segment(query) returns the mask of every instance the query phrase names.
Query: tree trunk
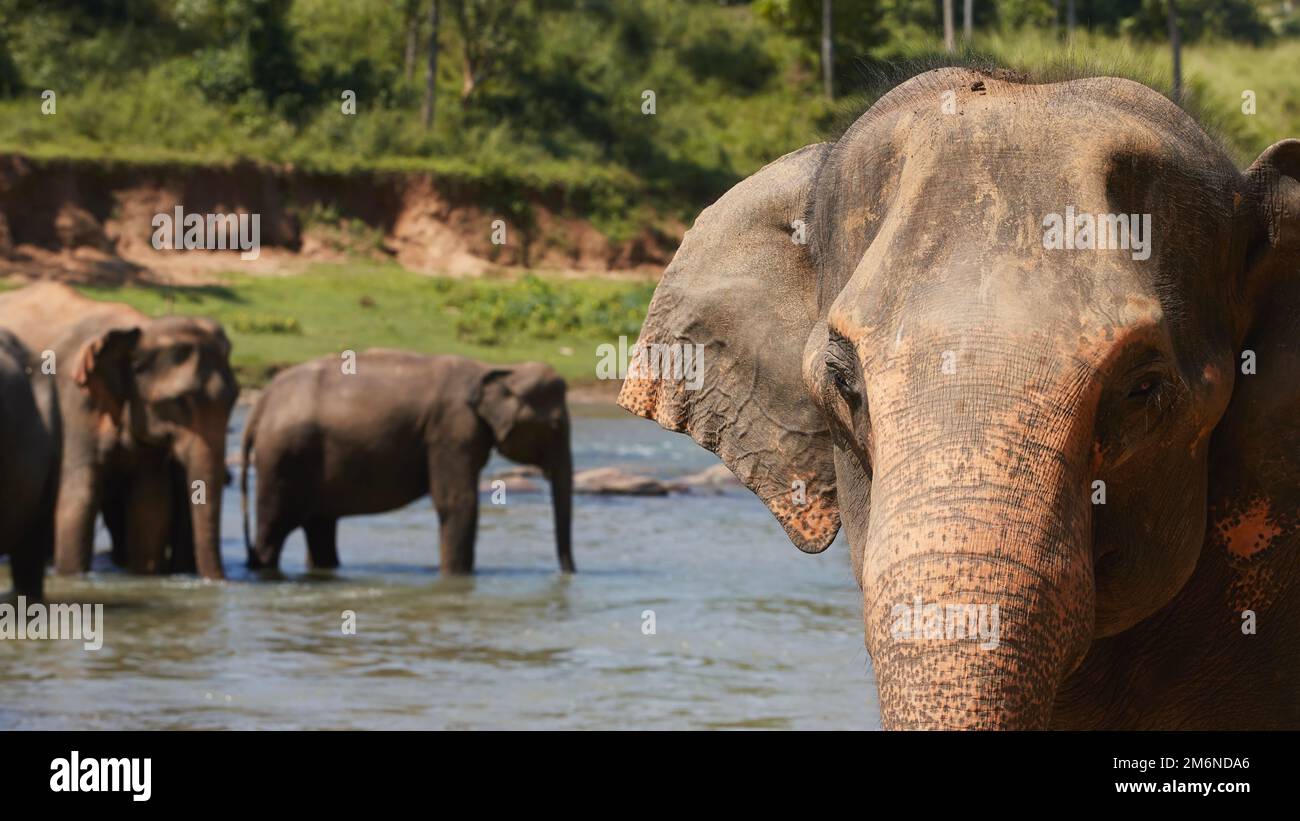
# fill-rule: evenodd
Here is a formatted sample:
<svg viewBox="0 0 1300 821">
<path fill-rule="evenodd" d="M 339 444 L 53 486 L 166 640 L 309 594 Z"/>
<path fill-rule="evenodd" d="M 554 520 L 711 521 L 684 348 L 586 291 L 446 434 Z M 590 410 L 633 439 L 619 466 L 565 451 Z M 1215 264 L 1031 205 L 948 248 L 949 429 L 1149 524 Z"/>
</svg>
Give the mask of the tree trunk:
<svg viewBox="0 0 1300 821">
<path fill-rule="evenodd" d="M 1183 100 L 1181 61 L 1181 42 L 1180 31 L 1177 20 L 1177 12 L 1175 0 L 1168 0 L 1168 26 L 1170 42 L 1172 53 L 1172 96 L 1174 101 L 1181 105 Z"/>
<path fill-rule="evenodd" d="M 435 109 L 438 48 L 438 22 L 439 0 L 430 0 L 429 22 L 430 22 L 428 59 L 426 68 L 425 89 L 422 111 L 422 124 L 426 130 L 431 130 L 433 125 Z"/>
<path fill-rule="evenodd" d="M 1076 9 L 1076 0 L 1067 0 L 1067 39 L 1072 39 L 1077 20 Z"/>
<path fill-rule="evenodd" d="M 964 39 L 968 44 L 972 38 L 973 26 L 973 0 L 964 0 L 964 20 L 963 31 Z"/>
<path fill-rule="evenodd" d="M 415 66 L 418 56 L 419 27 L 418 12 L 418 0 L 408 0 L 406 6 L 406 40 L 404 60 L 404 76 L 407 83 L 412 82 L 414 78 Z"/>
<path fill-rule="evenodd" d="M 955 51 L 954 15 L 953 4 L 953 0 L 943 0 L 943 11 L 944 39 L 945 49 L 949 52 Z"/>
<path fill-rule="evenodd" d="M 828 99 L 834 99 L 833 71 L 832 12 L 833 4 L 832 0 L 822 0 L 821 56 L 824 92 Z"/>
</svg>

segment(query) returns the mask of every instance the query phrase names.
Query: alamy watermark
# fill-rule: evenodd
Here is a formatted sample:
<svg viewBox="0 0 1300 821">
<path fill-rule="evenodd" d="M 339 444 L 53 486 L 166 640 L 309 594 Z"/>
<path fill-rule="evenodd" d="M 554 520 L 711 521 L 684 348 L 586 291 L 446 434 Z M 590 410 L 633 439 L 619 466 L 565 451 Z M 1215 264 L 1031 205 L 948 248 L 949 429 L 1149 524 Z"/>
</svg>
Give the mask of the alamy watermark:
<svg viewBox="0 0 1300 821">
<path fill-rule="evenodd" d="M 25 596 L 18 596 L 16 605 L 12 603 L 0 603 L 0 640 L 61 640 L 82 641 L 86 650 L 97 651 L 103 647 L 103 604 L 46 604 L 39 602 L 28 603 Z"/>
<path fill-rule="evenodd" d="M 253 260 L 260 256 L 260 214 L 184 213 L 183 206 L 177 205 L 173 214 L 164 212 L 155 215 L 150 224 L 156 229 L 151 239 L 154 250 L 241 250 L 240 259 Z"/>
<path fill-rule="evenodd" d="M 1100 214 L 1076 213 L 1072 205 L 1066 208 L 1064 215 L 1053 213 L 1047 214 L 1042 223 L 1044 229 L 1043 248 L 1050 250 L 1131 250 L 1133 259 L 1141 261 L 1149 259 L 1151 252 L 1152 214 Z"/>
<path fill-rule="evenodd" d="M 652 343 L 635 345 L 629 353 L 627 336 L 620 336 L 617 346 L 611 343 L 603 343 L 597 347 L 596 377 L 603 380 L 624 379 L 662 379 L 682 382 L 687 390 L 698 390 L 703 386 L 704 372 L 704 346 L 700 344 L 668 344 Z"/>
<path fill-rule="evenodd" d="M 891 637 L 897 641 L 944 640 L 979 640 L 979 648 L 986 650 L 997 649 L 1000 641 L 1000 626 L 998 604 L 952 604 L 926 603 L 918 594 L 911 604 L 895 604 L 891 611 Z"/>
<path fill-rule="evenodd" d="M 51 761 L 50 788 L 52 792 L 119 792 L 131 794 L 133 802 L 148 802 L 151 797 L 151 758 L 81 758 L 79 751 L 73 750 L 67 758 L 56 758 Z"/>
</svg>

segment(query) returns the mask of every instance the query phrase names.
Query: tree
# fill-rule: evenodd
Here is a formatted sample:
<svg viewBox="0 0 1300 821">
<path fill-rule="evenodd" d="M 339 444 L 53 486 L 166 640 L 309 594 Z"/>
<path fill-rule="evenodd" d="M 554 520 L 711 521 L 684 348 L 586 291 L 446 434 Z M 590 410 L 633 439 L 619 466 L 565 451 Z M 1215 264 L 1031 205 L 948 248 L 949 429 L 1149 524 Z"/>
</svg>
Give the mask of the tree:
<svg viewBox="0 0 1300 821">
<path fill-rule="evenodd" d="M 943 0 L 943 13 L 944 39 L 945 49 L 951 53 L 955 50 L 954 16 L 953 5 L 953 0 Z"/>
<path fill-rule="evenodd" d="M 845 71 L 858 60 L 869 59 L 871 49 L 885 41 L 888 36 L 884 27 L 880 0 L 759 0 L 755 0 L 752 7 L 755 16 L 804 41 L 813 54 L 819 57 L 823 90 L 829 95 L 845 93 L 844 89 L 862 76 L 857 71 Z"/>
<path fill-rule="evenodd" d="M 1169 37 L 1172 51 L 1172 96 L 1175 102 L 1182 104 L 1181 40 L 1175 0 L 1167 0 L 1167 10 Z"/>
<path fill-rule="evenodd" d="M 404 0 L 404 12 L 406 31 L 406 38 L 404 58 L 404 75 L 407 82 L 411 82 L 414 77 L 415 65 L 418 58 L 419 35 L 420 29 L 419 0 Z"/>
<path fill-rule="evenodd" d="M 460 34 L 462 53 L 462 101 L 467 102 L 486 79 L 507 71 L 518 56 L 527 51 L 535 31 L 532 23 L 531 4 L 522 0 L 449 0 L 450 8 Z"/>
<path fill-rule="evenodd" d="M 430 31 L 429 35 L 424 97 L 421 114 L 423 127 L 427 130 L 432 129 L 436 99 L 436 86 L 439 30 L 438 26 L 439 6 L 439 0 L 430 0 L 429 13 Z"/>
<path fill-rule="evenodd" d="M 822 0 L 821 56 L 824 92 L 828 99 L 834 99 L 833 68 L 833 5 L 832 0 Z"/>
<path fill-rule="evenodd" d="M 971 39 L 973 31 L 973 0 L 964 0 L 964 9 L 963 32 L 964 39 L 968 44 Z"/>
</svg>

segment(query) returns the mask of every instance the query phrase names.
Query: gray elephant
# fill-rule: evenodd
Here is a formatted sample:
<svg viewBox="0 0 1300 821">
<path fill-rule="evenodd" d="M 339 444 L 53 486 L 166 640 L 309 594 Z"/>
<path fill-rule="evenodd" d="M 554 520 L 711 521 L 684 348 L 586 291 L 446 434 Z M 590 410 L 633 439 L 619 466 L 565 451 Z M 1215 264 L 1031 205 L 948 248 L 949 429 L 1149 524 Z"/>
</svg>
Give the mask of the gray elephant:
<svg viewBox="0 0 1300 821">
<path fill-rule="evenodd" d="M 572 466 L 564 380 L 541 362 L 496 368 L 457 356 L 429 356 L 394 350 L 373 349 L 356 355 L 354 362 L 331 356 L 294 366 L 276 376 L 250 414 L 243 437 L 241 487 L 250 568 L 277 567 L 285 538 L 299 526 L 305 531 L 312 568 L 337 568 L 336 524 L 340 517 L 393 511 L 429 493 L 440 520 L 440 570 L 445 574 L 472 573 L 478 509 L 478 476 L 494 447 L 511 460 L 541 467 L 551 484 L 558 558 L 562 571 L 574 571 L 571 547 Z M 251 459 L 257 472 L 257 536 L 250 542 L 247 479 Z"/>
<path fill-rule="evenodd" d="M 0 501 L 0 554 L 9 554 L 14 593 L 35 599 L 42 597 L 45 560 L 52 550 L 54 507 L 57 494 L 59 441 L 55 395 L 52 381 L 36 372 L 29 352 L 11 332 L 0 329 Z"/>
<path fill-rule="evenodd" d="M 211 319 L 178 316 L 151 318 L 124 304 L 93 301 L 58 283 L 38 283 L 0 296 L 0 323 L 9 328 L 43 361 L 51 362 L 62 435 L 62 450 L 55 524 L 54 567 L 61 575 L 89 570 L 96 514 L 102 512 L 114 544 L 113 558 L 134 572 L 149 573 L 196 568 L 205 579 L 223 578 L 220 556 L 221 487 L 225 484 L 225 432 L 239 388 L 229 364 L 230 344 L 220 325 Z"/>
<path fill-rule="evenodd" d="M 1140 83 L 1105 77 L 1039 84 L 1010 73 L 949 68 L 919 75 L 886 94 L 835 142 L 813 145 L 775 160 L 700 214 L 656 288 L 635 356 L 688 344 L 703 347 L 703 378 L 696 383 L 650 367 L 629 372 L 619 403 L 713 449 L 774 513 L 798 548 L 821 552 L 843 527 L 863 601 L 865 634 L 887 728 L 1300 728 L 1300 288 L 1300 140 L 1281 140 L 1244 171 L 1178 106 Z"/>
</svg>

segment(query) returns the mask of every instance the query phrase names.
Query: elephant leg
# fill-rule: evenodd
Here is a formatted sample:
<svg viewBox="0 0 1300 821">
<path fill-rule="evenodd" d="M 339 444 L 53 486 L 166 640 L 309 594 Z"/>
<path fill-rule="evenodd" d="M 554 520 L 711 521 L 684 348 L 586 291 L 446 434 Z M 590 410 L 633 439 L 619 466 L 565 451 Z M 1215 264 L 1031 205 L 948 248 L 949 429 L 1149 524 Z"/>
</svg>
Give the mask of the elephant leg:
<svg viewBox="0 0 1300 821">
<path fill-rule="evenodd" d="M 312 517 L 305 523 L 304 528 L 308 547 L 309 565 L 312 569 L 335 569 L 340 565 L 337 549 L 337 519 L 322 517 Z"/>
<path fill-rule="evenodd" d="M 186 491 L 186 478 L 184 467 L 174 459 L 170 459 L 169 465 L 173 490 L 171 511 L 170 556 L 170 569 L 171 573 L 192 574 L 197 573 L 197 569 L 191 512 L 189 506 L 189 497 Z"/>
<path fill-rule="evenodd" d="M 172 491 L 171 472 L 165 453 L 143 460 L 133 475 L 127 495 L 126 511 L 127 549 L 127 566 L 131 573 L 154 574 L 162 572 L 166 567 L 166 552 L 171 530 Z"/>
<path fill-rule="evenodd" d="M 32 519 L 28 524 L 26 536 L 19 544 L 10 561 L 11 571 L 15 592 L 31 599 L 41 599 L 43 595 L 45 569 L 53 553 L 56 501 L 58 490 L 57 472 L 51 470 Z"/>
<path fill-rule="evenodd" d="M 278 569 L 284 541 L 292 531 L 299 526 L 299 522 L 287 514 L 268 492 L 264 497 L 259 486 L 258 498 L 256 539 L 249 560 L 249 569 Z"/>
<path fill-rule="evenodd" d="M 125 567 L 128 563 L 127 547 L 128 539 L 126 515 L 129 480 L 124 476 L 108 477 L 102 490 L 100 509 L 111 540 L 111 555 L 114 566 Z"/>
<path fill-rule="evenodd" d="M 434 506 L 440 520 L 440 572 L 445 575 L 468 574 L 473 572 L 478 508 L 477 473 L 468 471 L 462 468 L 451 470 L 430 470 L 433 477 L 431 492 Z"/>
<path fill-rule="evenodd" d="M 93 551 L 95 517 L 99 507 L 100 486 L 98 469 L 89 465 L 79 465 L 62 471 L 55 521 L 55 537 L 54 560 L 56 574 L 64 575 L 88 572 L 90 568 Z"/>
<path fill-rule="evenodd" d="M 48 524 L 42 523 L 34 526 L 33 530 L 38 531 L 29 535 L 10 557 L 10 567 L 15 592 L 32 600 L 42 599 L 46 552 L 45 544 L 47 540 L 39 531 L 49 529 Z"/>
<path fill-rule="evenodd" d="M 259 452 L 256 457 L 255 506 L 256 529 L 254 541 L 248 559 L 248 569 L 278 569 L 284 541 L 297 527 L 305 525 L 307 518 L 298 499 L 312 498 L 313 486 L 302 471 L 295 471 L 277 451 L 268 448 L 268 453 Z"/>
</svg>

